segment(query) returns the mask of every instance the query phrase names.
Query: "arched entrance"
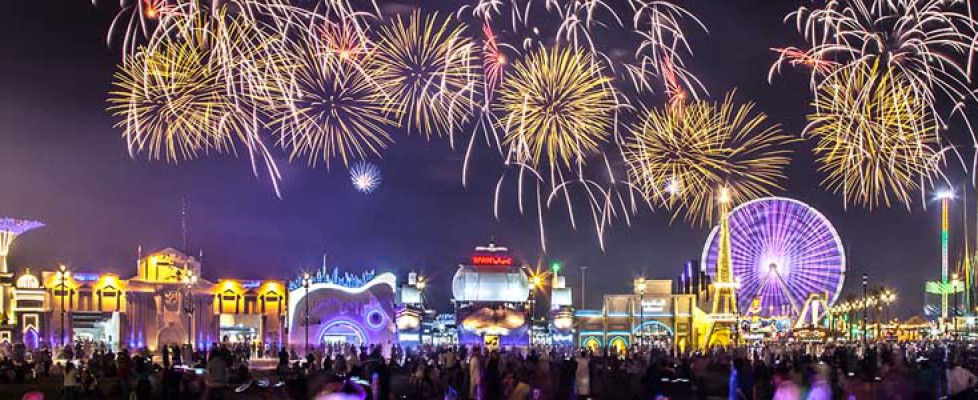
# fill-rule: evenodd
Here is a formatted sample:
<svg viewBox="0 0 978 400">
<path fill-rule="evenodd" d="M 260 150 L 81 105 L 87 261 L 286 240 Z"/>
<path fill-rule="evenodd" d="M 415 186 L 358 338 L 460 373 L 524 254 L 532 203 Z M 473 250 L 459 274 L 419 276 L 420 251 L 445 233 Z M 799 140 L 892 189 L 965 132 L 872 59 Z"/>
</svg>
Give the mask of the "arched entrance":
<svg viewBox="0 0 978 400">
<path fill-rule="evenodd" d="M 621 337 L 614 337 L 609 343 L 609 349 L 613 350 L 615 354 L 621 355 L 626 354 L 628 345 L 625 339 Z"/>
<path fill-rule="evenodd" d="M 175 327 L 169 326 L 162 329 L 158 332 L 156 346 L 158 348 L 163 345 L 177 344 L 182 343 L 187 339 L 182 329 L 179 329 Z"/>
<path fill-rule="evenodd" d="M 33 327 L 29 327 L 24 334 L 24 343 L 26 348 L 30 349 L 34 349 L 38 347 L 38 335 L 36 331 Z"/>
<path fill-rule="evenodd" d="M 583 341 L 582 346 L 583 348 L 588 350 L 592 352 L 596 352 L 600 349 L 601 343 L 597 338 L 593 337 L 589 337 Z"/>
<path fill-rule="evenodd" d="M 341 344 L 348 343 L 359 347 L 369 344 L 366 340 L 366 335 L 362 328 L 355 324 L 349 321 L 333 321 L 325 326 L 320 332 L 318 344 Z"/>
</svg>

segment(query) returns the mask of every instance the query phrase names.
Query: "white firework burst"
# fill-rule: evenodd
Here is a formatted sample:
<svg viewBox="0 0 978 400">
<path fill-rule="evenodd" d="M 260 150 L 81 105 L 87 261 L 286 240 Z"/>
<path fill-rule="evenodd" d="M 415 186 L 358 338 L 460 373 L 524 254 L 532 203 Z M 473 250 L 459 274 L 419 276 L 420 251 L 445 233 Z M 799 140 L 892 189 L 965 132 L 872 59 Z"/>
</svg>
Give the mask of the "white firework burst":
<svg viewBox="0 0 978 400">
<path fill-rule="evenodd" d="M 366 194 L 370 194 L 378 188 L 382 181 L 382 177 L 380 169 L 374 164 L 367 162 L 357 162 L 350 169 L 350 178 L 353 185 L 357 191 Z"/>
</svg>

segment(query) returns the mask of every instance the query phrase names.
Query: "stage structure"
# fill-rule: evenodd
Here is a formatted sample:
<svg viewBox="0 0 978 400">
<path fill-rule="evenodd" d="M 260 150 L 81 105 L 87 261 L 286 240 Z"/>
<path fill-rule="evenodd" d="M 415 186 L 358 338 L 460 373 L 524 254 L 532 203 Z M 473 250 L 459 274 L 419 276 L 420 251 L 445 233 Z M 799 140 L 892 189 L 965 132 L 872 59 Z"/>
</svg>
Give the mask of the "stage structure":
<svg viewBox="0 0 978 400">
<path fill-rule="evenodd" d="M 530 281 L 522 268 L 515 263 L 507 248 L 490 244 L 484 247 L 477 247 L 469 260 L 459 265 L 452 282 L 453 301 L 455 302 L 459 345 L 479 345 L 490 344 L 502 346 L 525 346 L 529 344 L 530 325 L 529 318 Z"/>
<path fill-rule="evenodd" d="M 36 337 L 41 328 L 39 319 L 36 314 L 30 321 L 18 320 L 14 309 L 16 306 L 14 297 L 15 290 L 14 274 L 9 271 L 7 259 L 12 245 L 21 234 L 44 226 L 42 222 L 0 217 L 0 342 L 6 341 L 10 342 L 22 340 L 23 335 L 30 334 Z"/>
<path fill-rule="evenodd" d="M 395 309 L 396 276 L 391 273 L 376 274 L 373 270 L 357 275 L 339 272 L 335 267 L 331 272 L 324 266 L 306 279 L 301 276 L 289 282 L 289 305 L 288 310 L 289 344 L 298 350 L 308 347 L 316 348 L 324 344 L 350 344 L 358 346 L 385 345 L 396 342 Z"/>
<path fill-rule="evenodd" d="M 777 197 L 769 197 L 750 201 L 735 208 L 729 214 L 728 235 L 724 234 L 723 222 L 711 232 L 703 251 L 703 269 L 717 282 L 724 281 L 720 267 L 729 264 L 737 287 L 737 312 L 742 316 L 750 315 L 761 318 L 795 320 L 803 313 L 803 308 L 812 295 L 819 295 L 823 300 L 818 303 L 822 308 L 829 307 L 837 300 L 844 282 L 846 266 L 842 242 L 832 224 L 817 210 L 797 200 Z M 729 250 L 729 261 L 725 261 L 726 254 Z"/>
</svg>

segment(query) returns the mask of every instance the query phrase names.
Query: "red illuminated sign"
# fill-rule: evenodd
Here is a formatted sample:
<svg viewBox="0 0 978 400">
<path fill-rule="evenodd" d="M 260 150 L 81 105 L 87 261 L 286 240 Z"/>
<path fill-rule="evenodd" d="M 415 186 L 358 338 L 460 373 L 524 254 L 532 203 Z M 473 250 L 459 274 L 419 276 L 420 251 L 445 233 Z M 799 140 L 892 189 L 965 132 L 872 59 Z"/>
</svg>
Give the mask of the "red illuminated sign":
<svg viewBox="0 0 978 400">
<path fill-rule="evenodd" d="M 512 257 L 506 256 L 484 255 L 473 255 L 471 258 L 471 262 L 473 265 L 484 266 L 510 266 L 514 263 Z"/>
</svg>

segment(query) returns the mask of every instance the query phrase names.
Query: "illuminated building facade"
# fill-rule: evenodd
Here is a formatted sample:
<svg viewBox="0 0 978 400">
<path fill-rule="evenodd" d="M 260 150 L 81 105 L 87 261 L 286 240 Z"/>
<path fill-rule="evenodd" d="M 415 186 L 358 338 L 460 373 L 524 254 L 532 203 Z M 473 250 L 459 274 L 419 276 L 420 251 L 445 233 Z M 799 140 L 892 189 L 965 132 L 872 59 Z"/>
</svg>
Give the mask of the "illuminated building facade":
<svg viewBox="0 0 978 400">
<path fill-rule="evenodd" d="M 529 306 L 530 292 L 530 281 L 523 269 L 516 265 L 507 248 L 490 245 L 483 247 L 477 247 L 468 261 L 460 264 L 452 280 L 452 291 L 455 304 L 459 345 L 481 345 L 489 343 L 500 346 L 527 346 L 530 340 Z"/>
<path fill-rule="evenodd" d="M 290 281 L 288 324 L 289 328 L 289 343 L 297 349 L 324 344 L 342 343 L 364 346 L 378 344 L 385 345 L 397 341 L 395 326 L 395 300 L 396 276 L 390 273 L 375 274 L 372 270 L 359 275 L 346 273 L 342 274 L 336 269 L 328 272 L 325 265 L 321 270 L 305 279 L 301 277 Z"/>
<path fill-rule="evenodd" d="M 689 294 L 673 294 L 672 289 L 673 282 L 669 280 L 641 280 L 636 281 L 634 293 L 629 294 L 605 295 L 602 310 L 576 310 L 575 315 L 578 346 L 594 350 L 601 349 L 614 349 L 621 355 L 629 346 L 642 346 L 687 351 L 697 347 L 699 336 L 704 333 L 702 327 L 695 327 L 694 318 L 703 319 L 704 315 L 697 307 L 695 295 Z"/>
<path fill-rule="evenodd" d="M 198 259 L 171 248 L 167 248 L 138 259 L 135 276 L 123 280 L 115 274 L 80 272 L 66 270 L 44 271 L 37 275 L 27 269 L 18 277 L 15 292 L 15 312 L 27 327 L 35 327 L 36 337 L 27 334 L 14 341 L 31 347 L 45 342 L 55 345 L 76 340 L 103 342 L 115 349 L 124 347 L 158 349 L 160 345 L 192 343 L 199 348 L 218 341 L 239 342 L 252 341 L 278 345 L 285 340 L 284 319 L 288 303 L 285 282 L 273 280 L 256 280 L 246 281 L 227 279 L 212 282 L 201 278 L 201 265 Z"/>
</svg>

